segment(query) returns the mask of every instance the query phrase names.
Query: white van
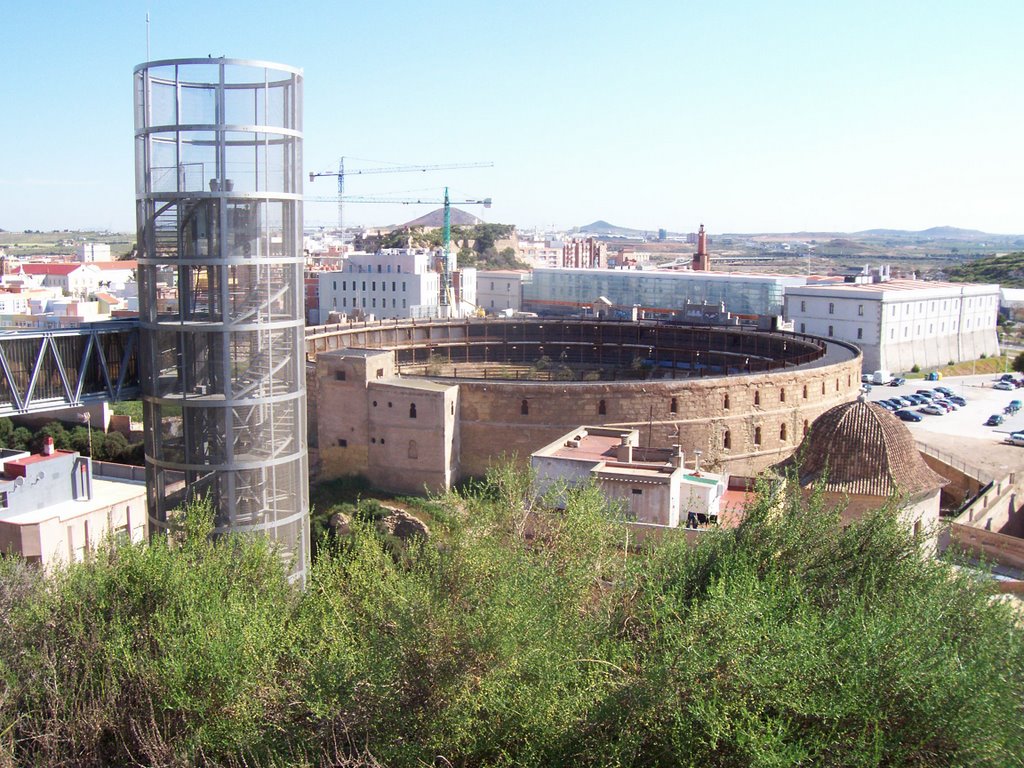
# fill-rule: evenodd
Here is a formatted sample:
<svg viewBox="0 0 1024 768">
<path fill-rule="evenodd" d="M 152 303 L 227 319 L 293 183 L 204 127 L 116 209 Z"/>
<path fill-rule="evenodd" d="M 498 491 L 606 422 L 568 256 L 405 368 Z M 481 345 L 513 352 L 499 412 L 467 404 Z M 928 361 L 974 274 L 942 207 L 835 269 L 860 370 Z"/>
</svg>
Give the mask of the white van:
<svg viewBox="0 0 1024 768">
<path fill-rule="evenodd" d="M 892 381 L 893 377 L 890 371 L 886 370 L 876 370 L 872 376 L 872 383 L 876 385 L 884 385 L 889 383 Z"/>
</svg>

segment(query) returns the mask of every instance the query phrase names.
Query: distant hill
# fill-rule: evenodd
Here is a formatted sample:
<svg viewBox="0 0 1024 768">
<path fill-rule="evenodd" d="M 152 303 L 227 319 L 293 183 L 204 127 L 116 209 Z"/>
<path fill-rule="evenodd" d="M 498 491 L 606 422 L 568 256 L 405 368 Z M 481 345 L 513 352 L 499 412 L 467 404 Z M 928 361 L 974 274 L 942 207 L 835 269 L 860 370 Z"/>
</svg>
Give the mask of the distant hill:
<svg viewBox="0 0 1024 768">
<path fill-rule="evenodd" d="M 609 223 L 603 220 L 599 220 L 589 224 L 578 228 L 578 231 L 583 234 L 596 235 L 603 235 L 617 237 L 640 237 L 649 233 L 649 231 L 616 226 Z"/>
<path fill-rule="evenodd" d="M 981 258 L 946 270 L 947 279 L 954 282 L 987 283 L 996 283 L 1004 287 L 1013 288 L 1024 288 L 1024 252 L 1016 252 L 1000 256 Z"/>
<path fill-rule="evenodd" d="M 400 225 L 401 228 L 432 227 L 443 227 L 444 221 L 444 211 L 442 207 L 418 218 Z M 453 207 L 450 211 L 450 223 L 454 226 L 474 226 L 485 222 L 468 212 Z"/>
<path fill-rule="evenodd" d="M 940 226 L 918 231 L 890 229 L 872 229 L 854 233 L 855 235 L 913 238 L 941 239 L 948 240 L 974 240 L 990 238 L 993 236 L 980 230 L 964 229 L 948 226 Z"/>
</svg>

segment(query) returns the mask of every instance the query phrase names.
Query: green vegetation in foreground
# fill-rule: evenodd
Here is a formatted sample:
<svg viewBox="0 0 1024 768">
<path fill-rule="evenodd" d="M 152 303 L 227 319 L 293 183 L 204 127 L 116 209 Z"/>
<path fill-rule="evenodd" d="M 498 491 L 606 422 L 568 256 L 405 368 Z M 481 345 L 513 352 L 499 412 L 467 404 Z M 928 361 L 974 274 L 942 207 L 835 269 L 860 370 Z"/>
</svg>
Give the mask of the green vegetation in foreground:
<svg viewBox="0 0 1024 768">
<path fill-rule="evenodd" d="M 506 467 L 492 472 L 486 483 L 437 501 L 430 541 L 401 545 L 356 522 L 352 536 L 321 547 L 304 593 L 289 587 L 279 558 L 263 538 L 224 537 L 210 543 L 211 512 L 201 505 L 187 511 L 184 540 L 110 549 L 46 578 L 16 559 L 0 563 L 0 765 L 114 765 L 663 766 L 1020 766 L 1024 753 L 1024 634 L 1010 607 L 992 600 L 987 586 L 923 555 L 890 512 L 882 511 L 843 530 L 836 515 L 794 495 L 776 500 L 765 487 L 739 530 L 707 533 L 695 549 L 676 536 L 643 551 L 621 549 L 626 537 L 593 487 L 572 494 L 566 512 L 536 517 L 533 540 L 524 541 L 526 475 Z"/>
<path fill-rule="evenodd" d="M 998 256 L 984 257 L 946 270 L 947 277 L 950 281 L 959 282 L 982 283 L 995 283 L 1008 288 L 1024 288 L 1024 253 L 1020 251 Z"/>
</svg>

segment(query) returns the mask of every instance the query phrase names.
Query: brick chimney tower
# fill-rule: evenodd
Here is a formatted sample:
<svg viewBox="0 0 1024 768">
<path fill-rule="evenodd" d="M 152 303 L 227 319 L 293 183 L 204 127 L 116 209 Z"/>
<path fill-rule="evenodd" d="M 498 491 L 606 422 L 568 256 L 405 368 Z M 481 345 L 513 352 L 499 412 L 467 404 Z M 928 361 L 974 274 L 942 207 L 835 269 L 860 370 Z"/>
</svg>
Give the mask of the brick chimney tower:
<svg viewBox="0 0 1024 768">
<path fill-rule="evenodd" d="M 692 270 L 697 271 L 710 271 L 710 258 L 707 252 L 707 237 L 703 223 L 701 224 L 698 232 L 697 243 L 697 252 L 693 255 Z"/>
</svg>

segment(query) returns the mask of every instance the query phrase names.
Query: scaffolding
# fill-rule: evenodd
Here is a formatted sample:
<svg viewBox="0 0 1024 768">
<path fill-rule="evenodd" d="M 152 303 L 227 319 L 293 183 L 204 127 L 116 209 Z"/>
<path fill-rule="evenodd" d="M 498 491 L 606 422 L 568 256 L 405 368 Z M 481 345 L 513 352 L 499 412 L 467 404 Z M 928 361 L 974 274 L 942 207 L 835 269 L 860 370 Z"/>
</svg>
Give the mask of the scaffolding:
<svg viewBox="0 0 1024 768">
<path fill-rule="evenodd" d="M 146 462 L 151 531 L 165 531 L 173 522 L 173 510 L 190 499 L 209 496 L 216 512 L 216 532 L 260 532 L 277 542 L 295 580 L 303 583 L 309 555 L 308 484 L 303 338 L 301 70 L 267 62 L 220 58 L 167 60 L 144 63 L 135 68 L 136 194 L 139 249 L 140 373 L 146 431 Z M 184 492 L 170 492 L 181 472 L 186 480 Z"/>
</svg>

